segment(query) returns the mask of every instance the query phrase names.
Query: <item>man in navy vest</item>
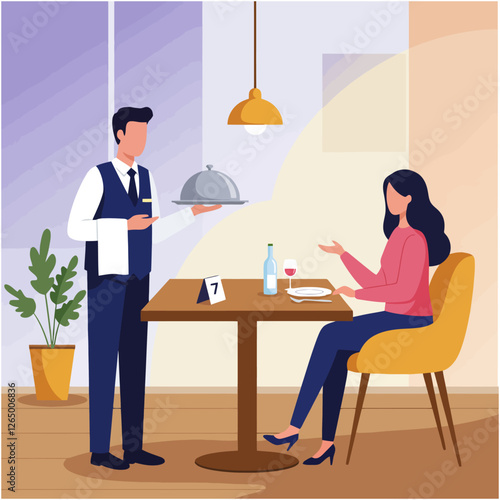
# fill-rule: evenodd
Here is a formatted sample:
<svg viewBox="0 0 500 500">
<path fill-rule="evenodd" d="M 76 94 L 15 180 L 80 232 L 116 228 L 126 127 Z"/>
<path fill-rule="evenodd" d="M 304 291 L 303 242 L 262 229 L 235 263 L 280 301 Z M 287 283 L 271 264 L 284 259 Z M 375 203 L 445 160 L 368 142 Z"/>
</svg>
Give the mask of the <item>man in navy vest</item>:
<svg viewBox="0 0 500 500">
<path fill-rule="evenodd" d="M 120 108 L 113 118 L 113 131 L 118 147 L 117 157 L 90 170 L 84 179 L 75 198 L 68 222 L 68 235 L 73 239 L 86 242 L 85 267 L 87 271 L 88 291 L 89 406 L 91 463 L 115 469 L 127 469 L 130 464 L 158 465 L 164 463 L 164 459 L 143 450 L 143 429 L 146 363 L 147 323 L 140 321 L 140 311 L 149 301 L 149 274 L 151 270 L 152 242 L 165 239 L 192 223 L 195 215 L 220 208 L 218 204 L 212 207 L 194 206 L 160 219 L 157 192 L 150 172 L 135 162 L 135 158 L 141 155 L 146 145 L 147 125 L 154 114 L 150 108 L 128 108 Z M 117 360 L 119 355 L 119 364 L 123 460 L 109 453 Z"/>
</svg>

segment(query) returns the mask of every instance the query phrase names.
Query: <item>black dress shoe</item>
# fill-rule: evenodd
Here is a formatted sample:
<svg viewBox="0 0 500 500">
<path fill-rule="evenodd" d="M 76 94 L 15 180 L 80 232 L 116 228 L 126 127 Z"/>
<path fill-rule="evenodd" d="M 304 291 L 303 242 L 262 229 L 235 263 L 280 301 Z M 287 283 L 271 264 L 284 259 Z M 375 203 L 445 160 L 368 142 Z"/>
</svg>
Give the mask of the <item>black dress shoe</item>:
<svg viewBox="0 0 500 500">
<path fill-rule="evenodd" d="M 102 466 L 112 469 L 119 470 L 124 470 L 129 468 L 129 465 L 126 461 L 122 460 L 108 452 L 109 453 L 92 453 L 91 460 L 91 465 Z"/>
<path fill-rule="evenodd" d="M 142 450 L 132 452 L 124 450 L 124 459 L 128 464 L 132 464 L 136 463 L 144 465 L 151 465 L 151 466 L 164 464 L 165 460 L 161 457 Z"/>
</svg>

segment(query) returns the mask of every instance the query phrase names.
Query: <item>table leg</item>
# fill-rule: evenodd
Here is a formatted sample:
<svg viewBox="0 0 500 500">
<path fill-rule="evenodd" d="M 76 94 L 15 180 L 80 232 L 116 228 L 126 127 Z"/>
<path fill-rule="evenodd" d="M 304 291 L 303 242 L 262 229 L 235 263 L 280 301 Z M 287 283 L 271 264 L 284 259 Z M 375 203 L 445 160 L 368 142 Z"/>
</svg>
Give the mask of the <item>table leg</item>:
<svg viewBox="0 0 500 500">
<path fill-rule="evenodd" d="M 249 453 L 257 452 L 257 443 L 256 439 L 257 433 L 257 333 L 256 324 L 253 328 L 239 321 L 238 326 L 238 438 L 238 451 Z"/>
<path fill-rule="evenodd" d="M 255 321 L 249 320 L 238 321 L 238 451 L 221 452 L 205 455 L 196 459 L 196 464 L 204 468 L 221 471 L 234 472 L 261 472 L 286 469 L 293 467 L 298 464 L 297 458 L 283 453 L 258 451 L 257 446 L 257 326 Z"/>
</svg>

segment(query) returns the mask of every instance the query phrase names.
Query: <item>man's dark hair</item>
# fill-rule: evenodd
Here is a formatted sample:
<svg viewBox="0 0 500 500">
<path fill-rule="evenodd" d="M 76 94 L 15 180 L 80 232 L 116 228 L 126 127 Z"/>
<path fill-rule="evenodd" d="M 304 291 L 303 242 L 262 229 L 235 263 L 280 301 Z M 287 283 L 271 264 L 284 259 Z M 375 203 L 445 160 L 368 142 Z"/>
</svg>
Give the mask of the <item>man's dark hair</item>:
<svg viewBox="0 0 500 500">
<path fill-rule="evenodd" d="M 148 107 L 141 108 L 127 107 L 122 107 L 113 116 L 112 122 L 113 132 L 116 141 L 119 145 L 120 141 L 117 136 L 118 131 L 121 130 L 126 134 L 126 126 L 128 122 L 134 122 L 149 123 L 149 122 L 153 116 L 153 111 Z"/>
</svg>

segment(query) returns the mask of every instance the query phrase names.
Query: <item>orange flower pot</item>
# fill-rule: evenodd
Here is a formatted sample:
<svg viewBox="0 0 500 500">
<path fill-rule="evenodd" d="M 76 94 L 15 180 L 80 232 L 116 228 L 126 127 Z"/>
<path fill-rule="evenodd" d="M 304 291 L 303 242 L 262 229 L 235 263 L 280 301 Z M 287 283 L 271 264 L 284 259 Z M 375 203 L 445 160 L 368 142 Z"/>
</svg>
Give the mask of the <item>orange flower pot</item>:
<svg viewBox="0 0 500 500">
<path fill-rule="evenodd" d="M 72 369 L 75 347 L 75 345 L 62 345 L 51 348 L 46 345 L 29 345 L 30 353 L 35 385 L 37 400 L 67 400 L 68 396 Z"/>
</svg>

